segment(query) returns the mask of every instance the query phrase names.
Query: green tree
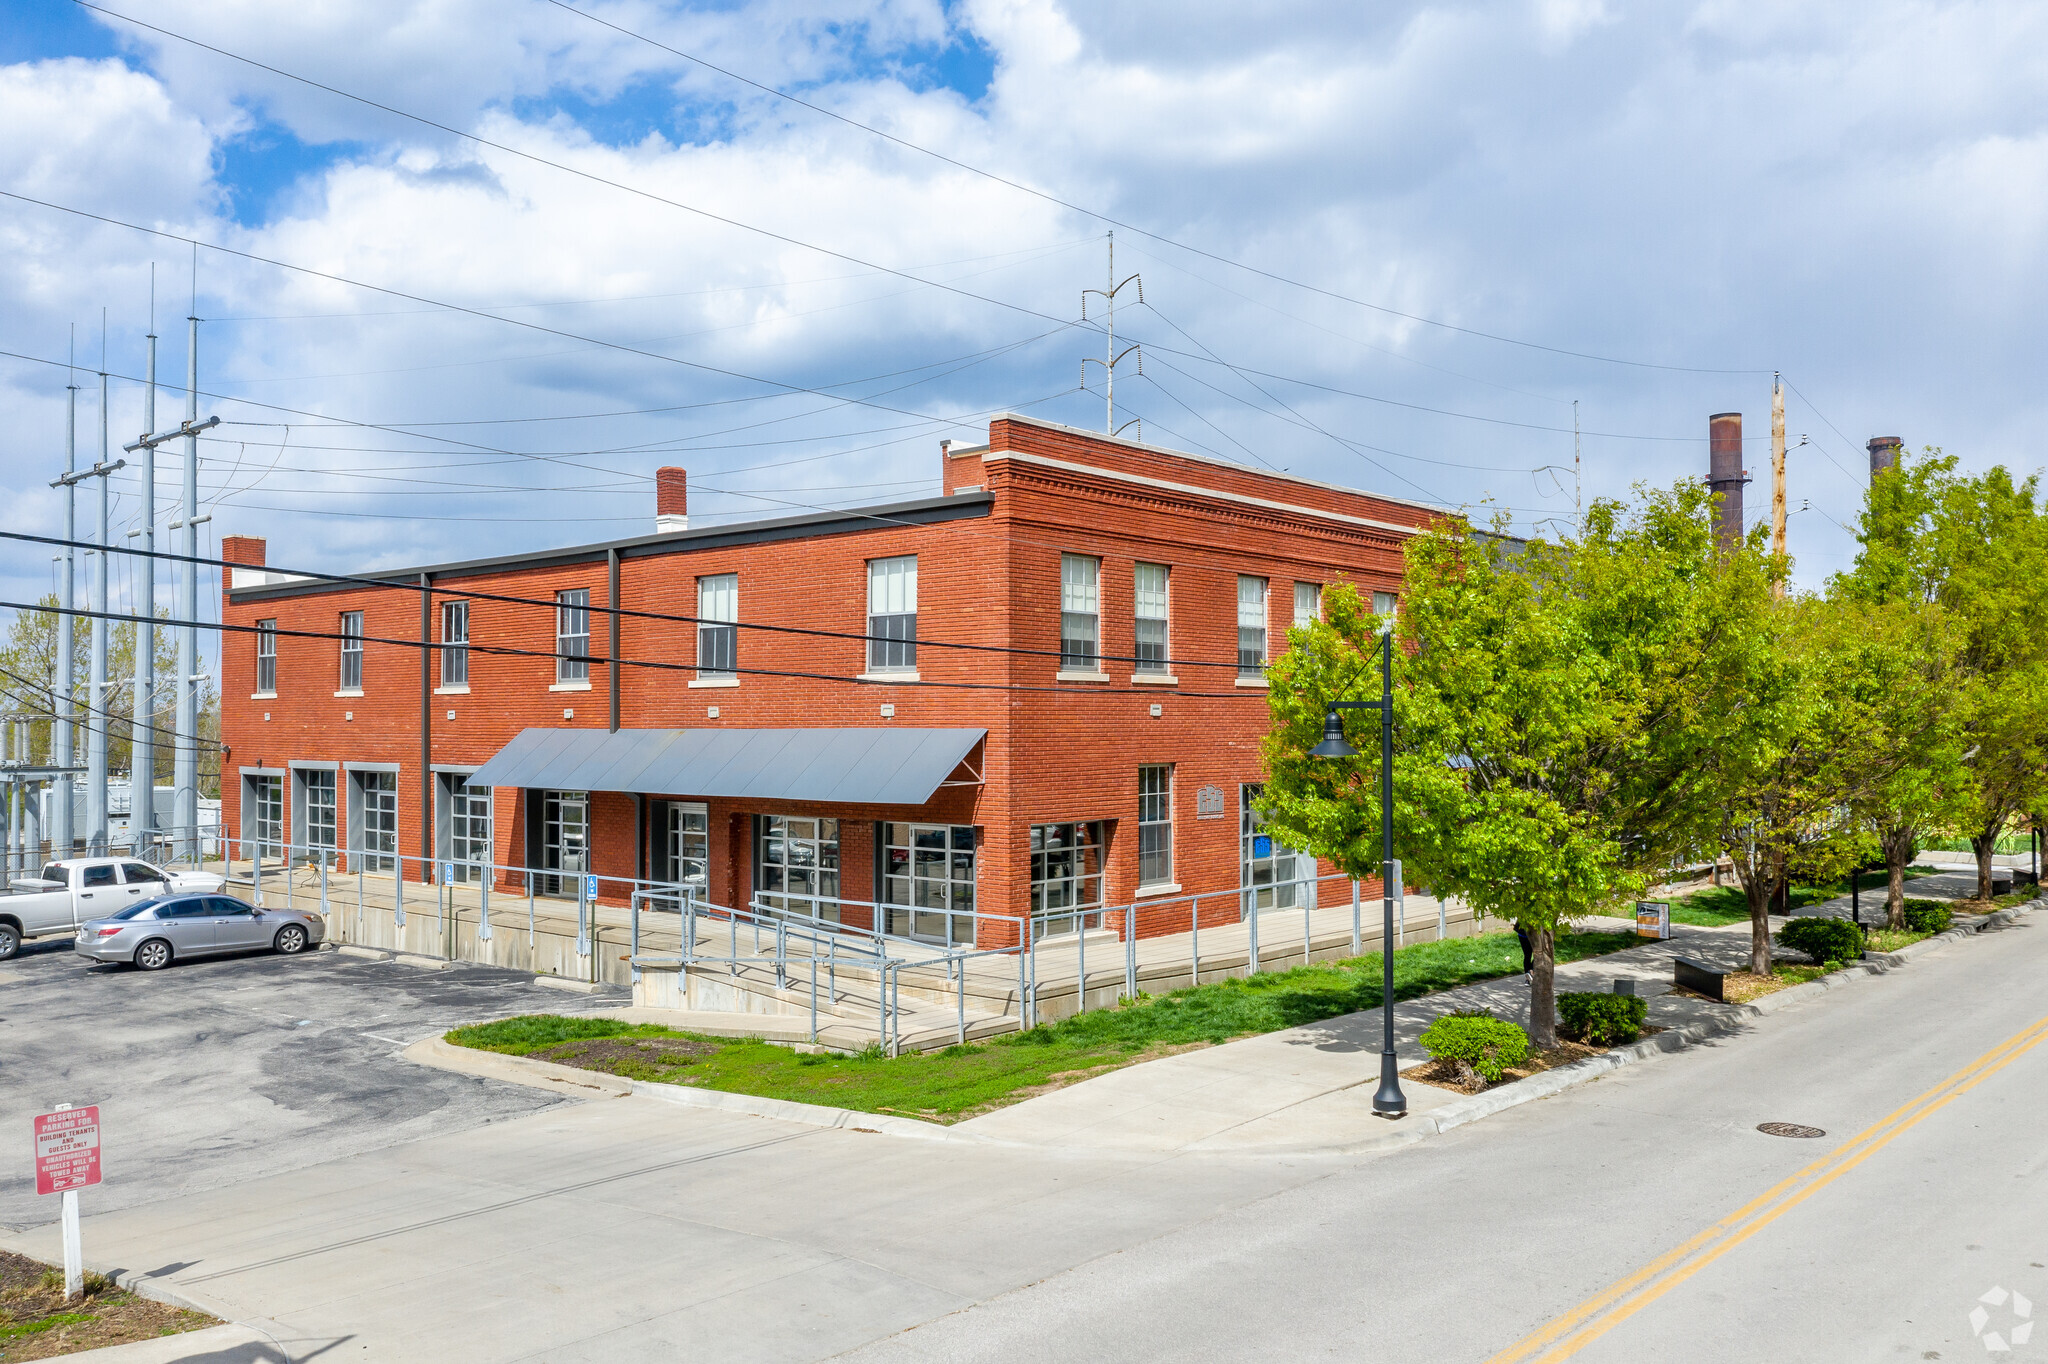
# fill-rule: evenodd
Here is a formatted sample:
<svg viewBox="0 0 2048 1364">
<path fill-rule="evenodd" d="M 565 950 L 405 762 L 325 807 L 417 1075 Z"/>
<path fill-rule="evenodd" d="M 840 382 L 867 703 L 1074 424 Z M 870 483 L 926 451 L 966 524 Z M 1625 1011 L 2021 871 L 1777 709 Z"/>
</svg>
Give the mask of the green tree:
<svg viewBox="0 0 2048 1364">
<path fill-rule="evenodd" d="M 1534 940 L 1530 1028 L 1539 1046 L 1555 1046 L 1554 935 L 1565 923 L 1630 901 L 1679 852 L 1705 844 L 1715 829 L 1719 773 L 1707 757 L 1729 732 L 1758 665 L 1758 615 L 1769 607 L 1771 563 L 1758 538 L 1725 557 L 1713 551 L 1704 489 L 1682 484 L 1671 492 L 1648 492 L 1631 512 L 1614 502 L 1596 502 L 1577 538 L 1518 542 L 1452 524 L 1410 539 L 1397 639 L 1395 772 L 1397 847 L 1414 879 L 1528 931 Z M 1336 762 L 1309 758 L 1329 700 L 1377 695 L 1376 621 L 1348 585 L 1325 594 L 1327 620 L 1298 628 L 1271 672 L 1263 812 L 1278 835 L 1360 877 L 1377 863 L 1377 744 L 1361 724 L 1352 739 L 1361 756 Z"/>
</svg>

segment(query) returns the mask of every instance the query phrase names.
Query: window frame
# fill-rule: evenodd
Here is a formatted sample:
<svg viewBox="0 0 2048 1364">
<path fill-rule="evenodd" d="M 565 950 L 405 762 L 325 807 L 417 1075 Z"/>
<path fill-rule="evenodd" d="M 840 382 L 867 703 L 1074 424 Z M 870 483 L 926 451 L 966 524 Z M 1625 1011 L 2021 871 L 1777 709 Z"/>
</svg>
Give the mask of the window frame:
<svg viewBox="0 0 2048 1364">
<path fill-rule="evenodd" d="M 441 687 L 446 688 L 467 687 L 469 682 L 467 667 L 470 635 L 470 604 L 467 600 L 443 601 L 441 608 Z"/>
<path fill-rule="evenodd" d="M 362 610 L 340 612 L 340 644 L 339 691 L 361 691 L 363 687 L 363 646 L 364 614 Z"/>
<path fill-rule="evenodd" d="M 586 588 L 560 589 L 555 594 L 556 616 L 556 683 L 588 683 L 590 679 L 590 590 Z M 582 641 L 580 652 L 572 646 L 577 639 Z M 580 624 L 580 631 L 571 628 Z"/>
<path fill-rule="evenodd" d="M 1171 638 L 1172 574 L 1170 565 L 1141 561 L 1134 564 L 1133 585 L 1134 673 L 1163 675 L 1171 672 Z M 1148 570 L 1156 571 L 1158 578 L 1156 590 L 1148 588 L 1144 582 Z M 1157 615 L 1147 615 L 1148 596 L 1157 597 Z M 1156 626 L 1157 641 L 1147 639 L 1147 626 Z M 1148 654 L 1156 649 L 1156 659 Z"/>
<path fill-rule="evenodd" d="M 1060 648 L 1059 671 L 1063 673 L 1100 673 L 1103 669 L 1100 583 L 1102 560 L 1098 557 L 1062 551 L 1060 567 Z M 1087 652 L 1070 651 L 1068 642 L 1083 643 L 1080 633 L 1070 634 L 1070 627 L 1088 621 Z M 1069 607 L 1084 602 L 1089 610 L 1074 610 Z M 1080 582 L 1081 570 L 1085 570 L 1086 582 Z"/>
<path fill-rule="evenodd" d="M 699 575 L 695 579 L 695 648 L 696 678 L 700 681 L 732 682 L 738 679 L 738 572 Z"/>
<path fill-rule="evenodd" d="M 1138 885 L 1141 890 L 1174 884 L 1174 814 L 1173 805 L 1175 764 L 1141 764 L 1138 770 Z M 1148 784 L 1156 781 L 1158 789 L 1148 789 Z"/>
<path fill-rule="evenodd" d="M 255 692 L 260 695 L 272 696 L 276 695 L 277 639 L 277 620 L 272 618 L 256 621 Z"/>
<path fill-rule="evenodd" d="M 1240 574 L 1237 578 L 1237 676 L 1241 679 L 1263 679 L 1270 656 L 1270 581 L 1263 576 Z M 1255 625 L 1247 625 L 1247 609 L 1256 607 L 1259 622 Z M 1255 603 L 1247 599 L 1247 587 L 1256 584 L 1257 594 Z M 1247 648 L 1248 638 L 1255 631 L 1258 645 L 1255 650 Z"/>
<path fill-rule="evenodd" d="M 916 672 L 918 559 L 912 554 L 867 560 L 866 634 L 867 640 L 865 671 L 872 674 Z M 878 605 L 902 607 L 906 602 L 885 600 L 902 594 L 892 590 L 907 582 L 907 610 L 877 610 Z"/>
<path fill-rule="evenodd" d="M 1296 580 L 1293 589 L 1293 614 L 1292 625 L 1296 628 L 1321 621 L 1323 584 Z M 1304 615 L 1304 588 L 1308 595 L 1308 612 Z"/>
</svg>

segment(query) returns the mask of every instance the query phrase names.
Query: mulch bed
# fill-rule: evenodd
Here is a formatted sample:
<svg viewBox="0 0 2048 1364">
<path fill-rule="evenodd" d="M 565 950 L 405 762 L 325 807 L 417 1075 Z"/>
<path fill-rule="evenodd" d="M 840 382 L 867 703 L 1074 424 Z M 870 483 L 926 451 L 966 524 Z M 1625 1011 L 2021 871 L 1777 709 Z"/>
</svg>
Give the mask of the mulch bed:
<svg viewBox="0 0 2048 1364">
<path fill-rule="evenodd" d="M 1464 1094 L 1472 1095 L 1552 1069 L 1607 1052 L 1611 1048 L 1568 1041 L 1563 1041 L 1555 1048 L 1532 1053 L 1520 1066 L 1505 1068 L 1501 1081 L 1490 1083 L 1475 1074 L 1461 1080 L 1457 1064 L 1451 1061 L 1433 1059 L 1400 1071 L 1401 1077 Z M 1641 1037 L 1664 1031 L 1661 1027 L 1647 1026 L 1641 1030 Z"/>
<path fill-rule="evenodd" d="M 715 1044 L 680 1038 L 628 1038 L 575 1039 L 530 1054 L 533 1058 L 633 1078 L 646 1071 L 672 1069 L 718 1053 L 719 1047 Z"/>
<path fill-rule="evenodd" d="M 13 1252 L 0 1251 L 0 1364 L 51 1358 L 88 1350 L 186 1332 L 220 1324 L 214 1317 L 141 1298 L 88 1273 L 86 1293 L 76 1300 L 63 1298 L 62 1271 Z"/>
</svg>

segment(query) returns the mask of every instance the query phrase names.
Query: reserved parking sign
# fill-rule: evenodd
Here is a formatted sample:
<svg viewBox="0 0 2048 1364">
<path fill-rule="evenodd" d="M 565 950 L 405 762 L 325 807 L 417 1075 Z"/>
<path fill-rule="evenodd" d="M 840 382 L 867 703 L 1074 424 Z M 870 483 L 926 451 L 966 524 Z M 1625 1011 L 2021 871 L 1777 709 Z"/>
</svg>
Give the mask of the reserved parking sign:
<svg viewBox="0 0 2048 1364">
<path fill-rule="evenodd" d="M 61 1193 L 101 1183 L 99 1112 L 96 1105 L 64 1109 L 33 1118 L 37 1194 Z"/>
</svg>

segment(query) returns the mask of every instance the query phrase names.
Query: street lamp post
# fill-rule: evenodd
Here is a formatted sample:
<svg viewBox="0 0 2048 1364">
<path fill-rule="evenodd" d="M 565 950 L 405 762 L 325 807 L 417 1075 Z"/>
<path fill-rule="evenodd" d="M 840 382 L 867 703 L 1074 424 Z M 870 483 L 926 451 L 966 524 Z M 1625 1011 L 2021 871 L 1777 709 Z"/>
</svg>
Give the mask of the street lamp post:
<svg viewBox="0 0 2048 1364">
<path fill-rule="evenodd" d="M 1344 740 L 1339 711 L 1346 709 L 1374 709 L 1380 711 L 1382 876 L 1383 880 L 1382 991 L 1383 1037 L 1380 1084 L 1373 1100 L 1374 1113 L 1394 1120 L 1406 1115 L 1407 1105 L 1399 1082 L 1394 1033 L 1394 975 L 1395 907 L 1400 871 L 1393 855 L 1393 791 L 1392 768 L 1393 735 L 1391 665 L 1393 642 L 1391 624 L 1383 628 L 1381 653 L 1382 697 L 1377 701 L 1339 701 L 1331 702 L 1325 716 L 1323 740 L 1309 752 L 1312 757 L 1330 759 L 1356 756 L 1357 751 Z"/>
</svg>

